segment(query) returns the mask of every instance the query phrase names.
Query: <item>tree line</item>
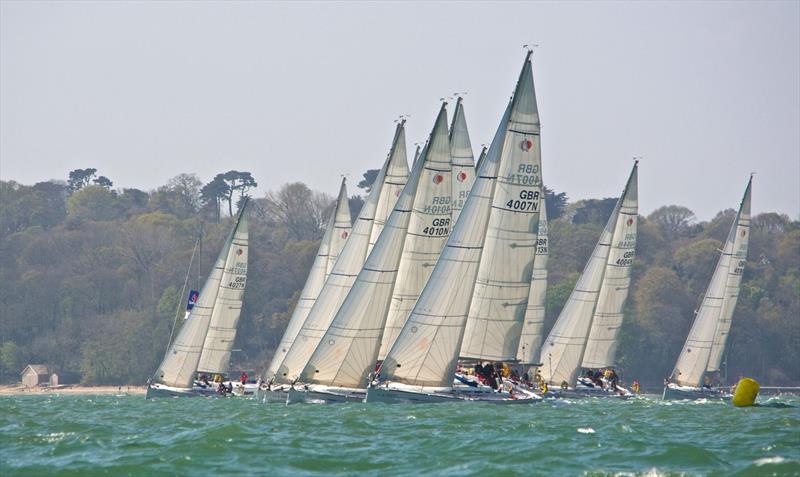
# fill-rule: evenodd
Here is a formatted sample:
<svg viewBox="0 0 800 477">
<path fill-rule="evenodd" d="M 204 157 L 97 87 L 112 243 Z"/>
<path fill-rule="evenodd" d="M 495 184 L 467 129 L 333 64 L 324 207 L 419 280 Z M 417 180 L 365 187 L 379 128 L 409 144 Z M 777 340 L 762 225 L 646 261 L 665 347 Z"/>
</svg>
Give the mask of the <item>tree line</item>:
<svg viewBox="0 0 800 477">
<path fill-rule="evenodd" d="M 221 173 L 205 184 L 194 174 L 178 174 L 156 190 L 114 189 L 112 180 L 91 168 L 73 170 L 66 180 L 24 185 L 11 181 L 0 181 L 0 380 L 15 381 L 26 363 L 45 363 L 56 370 L 79 371 L 84 384 L 143 384 L 163 357 L 173 322 L 185 298 L 179 295 L 202 226 L 202 240 L 189 277 L 189 286 L 199 290 L 229 229 L 238 207 L 258 184 L 249 172 L 231 171 Z M 689 330 L 735 212 L 729 208 L 709 221 L 699 221 L 687 207 L 667 205 L 640 219 L 637 250 L 618 354 L 622 376 L 655 385 L 669 374 Z M 253 199 L 251 211 L 249 275 L 244 304 L 231 369 L 263 370 L 277 346 L 313 261 L 334 198 L 295 181 Z M 727 366 L 730 381 L 743 374 L 780 386 L 800 381 L 800 222 L 775 213 L 764 213 L 753 217 L 749 253 L 729 340 Z M 550 254 L 545 331 L 549 330 L 569 295 L 614 206 L 615 198 L 570 201 L 566 193 L 547 189 L 546 195 L 550 228 Z M 354 219 L 364 201 L 355 194 L 348 203 Z M 358 186 L 367 191 L 375 174 L 368 170 Z"/>
</svg>

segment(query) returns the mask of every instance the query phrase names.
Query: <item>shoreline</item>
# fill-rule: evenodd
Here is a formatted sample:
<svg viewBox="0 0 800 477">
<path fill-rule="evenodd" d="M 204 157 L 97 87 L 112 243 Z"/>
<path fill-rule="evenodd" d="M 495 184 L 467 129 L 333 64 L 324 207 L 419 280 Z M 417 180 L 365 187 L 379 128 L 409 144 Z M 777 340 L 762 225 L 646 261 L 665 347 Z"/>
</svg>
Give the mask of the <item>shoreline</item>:
<svg viewBox="0 0 800 477">
<path fill-rule="evenodd" d="M 146 386 L 130 386 L 126 385 L 120 386 L 96 386 L 74 385 L 66 385 L 54 387 L 26 387 L 18 384 L 12 385 L 0 385 L 0 396 L 46 395 L 56 395 L 60 394 L 79 395 L 144 395 L 146 392 Z"/>
</svg>

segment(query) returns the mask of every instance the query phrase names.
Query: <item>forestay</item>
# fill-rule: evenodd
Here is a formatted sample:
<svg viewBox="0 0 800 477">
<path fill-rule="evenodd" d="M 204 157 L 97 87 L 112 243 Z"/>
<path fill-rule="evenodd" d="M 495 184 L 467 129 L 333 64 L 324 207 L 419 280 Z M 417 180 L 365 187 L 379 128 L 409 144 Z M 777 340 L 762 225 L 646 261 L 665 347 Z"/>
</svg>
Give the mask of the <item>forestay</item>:
<svg viewBox="0 0 800 477">
<path fill-rule="evenodd" d="M 575 382 L 582 363 L 589 332 L 597 306 L 606 271 L 615 234 L 620 215 L 624 213 L 627 218 L 635 208 L 635 200 L 632 204 L 627 198 L 629 192 L 636 193 L 636 177 L 637 165 L 633 169 L 624 189 L 611 214 L 602 234 L 572 292 L 543 345 L 540 358 L 543 364 L 542 375 L 551 386 L 559 386 L 566 382 L 571 386 Z"/>
<path fill-rule="evenodd" d="M 549 253 L 548 226 L 545 196 L 541 196 L 541 207 L 534 264 L 528 301 L 517 354 L 517 360 L 523 364 L 534 364 L 539 362 L 539 351 L 541 346 L 542 334 L 546 308 L 545 303 L 547 287 L 547 265 Z"/>
<path fill-rule="evenodd" d="M 459 219 L 417 303 L 382 365 L 380 374 L 383 379 L 419 386 L 451 388 L 465 326 L 488 226 L 494 212 L 512 207 L 514 200 L 521 200 L 518 183 L 507 181 L 516 177 L 507 175 L 509 171 L 519 171 L 522 164 L 530 164 L 532 175 L 533 163 L 538 157 L 533 146 L 538 144 L 538 131 L 535 135 L 533 131 L 538 121 L 529 53 L 526 59 L 513 97 L 503 117 Z M 530 193 L 530 199 L 525 199 L 527 208 L 539 210 L 539 183 L 538 176 L 535 184 L 526 188 Z M 532 268 L 533 250 L 525 266 Z M 507 197 L 511 191 L 517 192 L 516 197 Z M 502 173 L 504 177 L 498 182 L 498 173 Z"/>
<path fill-rule="evenodd" d="M 229 261 L 233 242 L 242 219 L 244 211 L 244 206 L 239 214 L 237 221 L 223 244 L 221 251 L 206 281 L 201 289 L 198 300 L 192 309 L 188 318 L 181 328 L 173 342 L 170 346 L 164 359 L 156 372 L 154 379 L 158 382 L 169 386 L 181 388 L 190 388 L 199 363 L 200 357 L 206 337 L 224 273 L 229 268 Z"/>
<path fill-rule="evenodd" d="M 351 231 L 351 218 L 348 201 L 345 179 L 342 179 L 337 201 L 327 222 L 326 228 L 310 272 L 288 324 L 265 375 L 267 379 L 273 378 L 305 321 L 340 253 Z"/>
<path fill-rule="evenodd" d="M 625 192 L 625 198 L 617 218 L 610 252 L 588 338 L 581 368 L 601 368 L 614 367 L 619 333 L 624 318 L 623 309 L 629 292 L 631 272 L 634 258 L 637 235 L 638 203 L 638 166 L 635 164 Z"/>
<path fill-rule="evenodd" d="M 391 201 L 393 205 L 398 184 L 405 184 L 408 172 L 405 143 L 404 120 L 397 127 L 391 150 L 375 181 L 354 225 L 351 233 L 334 267 L 296 338 L 279 367 L 274 377 L 275 381 L 281 383 L 290 383 L 298 376 L 330 325 L 364 263 L 367 253 L 379 204 Z"/>
<path fill-rule="evenodd" d="M 699 387 L 706 371 L 716 371 L 722 358 L 732 315 L 737 301 L 741 277 L 746 260 L 749 235 L 752 176 L 743 197 L 739 210 L 730 230 L 720 257 L 691 329 L 672 374 L 672 381 L 683 386 Z"/>
<path fill-rule="evenodd" d="M 402 277 L 407 281 L 427 276 L 425 265 L 430 262 L 435 263 L 449 228 L 450 215 L 451 175 L 450 151 L 447 134 L 446 110 L 443 104 L 428 142 L 419 159 L 413 166 L 411 175 L 382 232 L 352 288 L 300 377 L 300 382 L 352 388 L 366 388 L 368 375 L 374 368 L 396 278 L 398 287 Z"/>
</svg>

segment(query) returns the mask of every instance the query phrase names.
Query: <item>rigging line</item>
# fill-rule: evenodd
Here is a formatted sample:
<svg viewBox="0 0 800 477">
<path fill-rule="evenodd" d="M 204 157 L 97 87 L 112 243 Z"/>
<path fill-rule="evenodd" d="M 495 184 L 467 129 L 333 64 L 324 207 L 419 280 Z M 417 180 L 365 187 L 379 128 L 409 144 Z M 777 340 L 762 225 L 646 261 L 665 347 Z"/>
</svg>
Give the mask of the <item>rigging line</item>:
<svg viewBox="0 0 800 477">
<path fill-rule="evenodd" d="M 186 290 L 188 284 L 189 276 L 191 272 L 191 267 L 199 245 L 202 239 L 202 228 L 200 233 L 193 249 L 184 283 L 181 292 L 179 300 L 169 338 L 167 349 L 165 352 L 165 360 L 168 355 L 170 346 L 172 344 L 172 340 L 177 324 Z"/>
</svg>

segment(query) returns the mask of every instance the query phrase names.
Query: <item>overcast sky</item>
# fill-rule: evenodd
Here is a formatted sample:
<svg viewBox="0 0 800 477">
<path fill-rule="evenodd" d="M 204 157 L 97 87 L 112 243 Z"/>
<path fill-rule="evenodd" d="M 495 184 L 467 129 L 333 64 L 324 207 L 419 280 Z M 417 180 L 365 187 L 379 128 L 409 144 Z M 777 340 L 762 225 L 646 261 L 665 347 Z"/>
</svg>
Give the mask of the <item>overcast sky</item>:
<svg viewBox="0 0 800 477">
<path fill-rule="evenodd" d="M 442 98 L 466 90 L 465 111 L 475 153 L 491 138 L 516 80 L 527 43 L 539 43 L 532 62 L 543 128 L 543 178 L 546 185 L 576 199 L 619 195 L 634 156 L 643 156 L 640 168 L 640 211 L 645 214 L 666 203 L 688 206 L 702 219 L 737 206 L 750 172 L 757 171 L 753 193 L 754 212 L 777 211 L 800 217 L 800 2 L 603 3 L 260 2 L 20 2 L 3 0 L 0 4 L 0 178 L 28 184 L 49 179 L 65 179 L 69 170 L 94 166 L 119 187 L 155 188 L 180 172 L 196 172 L 205 183 L 217 173 L 233 169 L 251 171 L 259 183 L 258 196 L 288 181 L 300 181 L 334 195 L 341 174 L 349 174 L 352 189 L 364 170 L 379 167 L 387 153 L 397 115 L 408 114 L 409 155 L 416 141 L 425 141 Z"/>
</svg>

